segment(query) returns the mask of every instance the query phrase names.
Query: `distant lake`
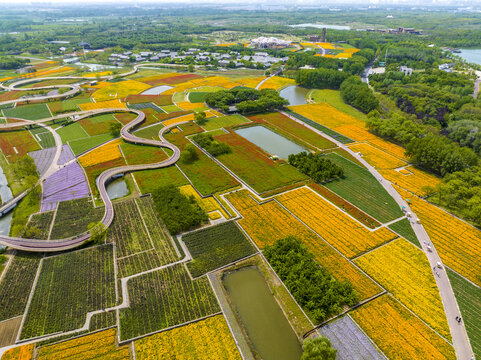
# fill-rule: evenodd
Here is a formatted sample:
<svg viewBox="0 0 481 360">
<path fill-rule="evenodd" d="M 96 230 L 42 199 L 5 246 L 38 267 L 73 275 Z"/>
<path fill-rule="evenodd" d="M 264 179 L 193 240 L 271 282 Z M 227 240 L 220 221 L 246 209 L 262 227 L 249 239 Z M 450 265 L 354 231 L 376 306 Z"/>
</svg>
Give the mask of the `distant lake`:
<svg viewBox="0 0 481 360">
<path fill-rule="evenodd" d="M 461 53 L 456 53 L 455 55 L 461 56 L 462 58 L 468 62 L 477 64 L 481 65 L 481 49 L 460 49 Z"/>
<path fill-rule="evenodd" d="M 322 28 L 338 30 L 348 30 L 352 29 L 348 26 L 337 25 L 333 25 L 309 23 L 303 23 L 305 24 L 288 25 L 291 27 L 295 27 L 304 28 L 309 27 L 318 28 Z"/>
</svg>

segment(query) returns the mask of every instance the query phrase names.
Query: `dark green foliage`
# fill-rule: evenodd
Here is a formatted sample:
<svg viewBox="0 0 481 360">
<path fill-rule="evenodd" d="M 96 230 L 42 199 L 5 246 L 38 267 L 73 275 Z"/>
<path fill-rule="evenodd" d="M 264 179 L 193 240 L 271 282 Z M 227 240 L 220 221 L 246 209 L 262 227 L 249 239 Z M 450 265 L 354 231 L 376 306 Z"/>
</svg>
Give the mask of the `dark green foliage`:
<svg viewBox="0 0 481 360">
<path fill-rule="evenodd" d="M 480 121 L 472 120 L 461 120 L 450 124 L 446 131 L 448 137 L 453 140 L 457 142 L 462 146 L 466 146 L 471 148 L 479 155 L 481 155 L 481 130 L 480 132 L 481 123 Z M 481 111 L 481 108 L 477 108 L 477 110 Z"/>
<path fill-rule="evenodd" d="M 300 360 L 336 360 L 337 350 L 333 348 L 328 338 L 323 336 L 310 339 L 311 338 L 306 339 L 303 345 L 303 354 Z"/>
<path fill-rule="evenodd" d="M 30 60 L 26 59 L 22 59 L 14 57 L 1 57 L 0 60 L 0 69 L 4 70 L 17 69 L 24 66 L 26 64 L 30 62 Z"/>
<path fill-rule="evenodd" d="M 206 114 L 203 110 L 202 112 L 199 112 L 195 113 L 195 120 L 198 125 L 203 125 L 205 124 L 207 120 L 206 119 Z"/>
<path fill-rule="evenodd" d="M 198 155 L 196 147 L 192 144 L 187 144 L 189 145 L 186 145 L 181 154 L 180 160 L 184 163 L 186 164 L 190 164 L 198 159 Z"/>
<path fill-rule="evenodd" d="M 188 198 L 182 194 L 178 188 L 174 185 L 168 185 L 166 186 L 160 187 L 153 191 L 152 196 L 156 210 L 160 217 L 161 217 L 170 233 L 174 235 L 184 231 L 187 231 L 198 226 L 209 219 L 204 210 L 201 209 L 193 197 Z"/>
<path fill-rule="evenodd" d="M 300 152 L 302 153 L 289 155 L 288 160 L 289 164 L 297 168 L 302 173 L 309 176 L 311 178 L 316 182 L 321 183 L 327 182 L 336 178 L 343 177 L 344 173 L 342 168 L 338 166 L 328 159 L 324 157 L 312 154 L 313 153 Z"/>
<path fill-rule="evenodd" d="M 47 212 L 39 213 L 31 215 L 30 220 L 25 229 L 25 234 L 24 232 L 23 237 L 27 238 L 38 239 L 47 239 L 49 234 L 51 223 L 53 219 L 54 215 L 54 211 Z"/>
<path fill-rule="evenodd" d="M 296 77 L 296 84 L 309 88 L 326 89 L 331 89 L 338 90 L 341 84 L 350 74 L 345 72 L 341 72 L 335 69 L 331 69 L 319 68 L 321 69 L 312 70 L 302 69 L 297 72 Z"/>
<path fill-rule="evenodd" d="M 266 89 L 260 90 L 241 88 L 232 88 L 234 89 L 210 93 L 205 97 L 205 101 L 210 107 L 219 108 L 225 112 L 229 111 L 229 107 L 235 105 L 238 111 L 243 114 L 250 114 L 273 111 L 282 108 L 289 103 L 288 101 L 281 97 L 278 92 L 273 89 Z"/>
<path fill-rule="evenodd" d="M 356 76 L 353 76 L 348 78 L 341 84 L 340 88 L 340 92 L 343 100 L 347 103 L 351 105 L 365 113 L 368 113 L 378 108 L 379 106 L 379 102 L 367 84 L 362 82 L 360 78 Z"/>
<path fill-rule="evenodd" d="M 122 128 L 123 127 L 121 123 L 117 122 L 114 122 L 109 125 L 109 131 L 112 137 L 115 138 L 119 137 L 120 135 L 120 131 Z"/>
<path fill-rule="evenodd" d="M 227 144 L 218 142 L 213 139 L 212 135 L 208 134 L 198 134 L 193 137 L 193 139 L 199 146 L 203 148 L 209 153 L 213 156 L 216 157 L 223 154 L 227 154 L 232 152 L 231 148 Z"/>
<path fill-rule="evenodd" d="M 89 331 L 94 331 L 111 327 L 116 325 L 116 312 L 114 311 L 104 311 L 100 313 L 98 313 L 93 315 L 90 322 Z"/>
<path fill-rule="evenodd" d="M 238 228 L 234 221 L 230 221 L 214 226 L 189 233 L 182 238 L 189 250 L 193 258 L 192 262 L 188 263 L 188 267 L 193 277 L 197 277 L 252 254 L 256 252 L 254 247 L 245 236 L 243 232 Z"/>
<path fill-rule="evenodd" d="M 420 165 L 433 172 L 443 176 L 450 173 L 456 172 L 475 165 L 478 163 L 478 158 L 474 151 L 468 148 L 463 148 L 454 143 L 446 138 L 430 134 L 422 138 L 416 138 L 409 142 L 406 147 L 406 154 L 411 157 L 411 161 Z"/>
<path fill-rule="evenodd" d="M 350 283 L 337 281 L 326 269 L 322 267 L 315 261 L 313 256 L 302 243 L 301 241 L 293 237 L 289 237 L 277 241 L 274 245 L 265 247 L 264 254 L 266 258 L 297 301 L 315 322 L 319 323 L 327 318 L 340 312 L 344 306 L 354 306 L 359 300 L 359 296 L 355 291 Z"/>
<path fill-rule="evenodd" d="M 396 112 L 392 113 L 388 116 L 381 117 L 381 114 L 375 110 L 368 114 L 368 119 L 366 124 L 370 131 L 384 138 L 391 140 L 391 141 L 405 145 L 415 138 L 420 137 L 426 132 L 425 128 L 423 125 Z"/>
</svg>

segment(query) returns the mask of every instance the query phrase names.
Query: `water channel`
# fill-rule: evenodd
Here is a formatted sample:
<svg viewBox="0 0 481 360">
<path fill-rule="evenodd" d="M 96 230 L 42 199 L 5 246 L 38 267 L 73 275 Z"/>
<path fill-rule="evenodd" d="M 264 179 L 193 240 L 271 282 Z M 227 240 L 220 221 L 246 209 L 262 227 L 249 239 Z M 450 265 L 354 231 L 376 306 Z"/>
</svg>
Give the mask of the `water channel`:
<svg viewBox="0 0 481 360">
<path fill-rule="evenodd" d="M 112 200 L 120 198 L 121 198 L 129 194 L 129 192 L 127 184 L 124 177 L 120 177 L 116 179 L 107 184 L 106 189 L 108 195 L 111 201 Z"/>
<path fill-rule="evenodd" d="M 288 86 L 280 91 L 280 96 L 289 101 L 289 105 L 300 105 L 307 104 L 306 97 L 309 91 L 309 89 L 297 86 Z"/>
<path fill-rule="evenodd" d="M 282 136 L 261 125 L 257 125 L 255 126 L 247 127 L 235 130 L 236 133 L 254 144 L 258 146 L 271 155 L 275 155 L 283 159 L 287 159 L 290 154 L 297 154 L 307 150 L 293 142 Z"/>
<path fill-rule="evenodd" d="M 224 275 L 223 282 L 231 302 L 242 323 L 255 350 L 263 360 L 299 360 L 302 354 L 301 346 L 293 330 L 273 296 L 262 274 L 257 267 L 250 266 Z"/>
</svg>

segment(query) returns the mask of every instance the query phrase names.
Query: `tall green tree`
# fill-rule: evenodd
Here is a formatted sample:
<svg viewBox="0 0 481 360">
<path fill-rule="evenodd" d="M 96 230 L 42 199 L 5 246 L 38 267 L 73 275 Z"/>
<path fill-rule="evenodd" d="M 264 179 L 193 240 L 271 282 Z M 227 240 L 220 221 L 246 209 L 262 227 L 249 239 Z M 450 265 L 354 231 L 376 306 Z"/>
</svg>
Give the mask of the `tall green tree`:
<svg viewBox="0 0 481 360">
<path fill-rule="evenodd" d="M 333 348 L 329 340 L 326 337 L 322 336 L 312 339 L 308 339 L 304 341 L 303 348 L 303 354 L 300 360 L 336 360 L 337 350 Z"/>
</svg>

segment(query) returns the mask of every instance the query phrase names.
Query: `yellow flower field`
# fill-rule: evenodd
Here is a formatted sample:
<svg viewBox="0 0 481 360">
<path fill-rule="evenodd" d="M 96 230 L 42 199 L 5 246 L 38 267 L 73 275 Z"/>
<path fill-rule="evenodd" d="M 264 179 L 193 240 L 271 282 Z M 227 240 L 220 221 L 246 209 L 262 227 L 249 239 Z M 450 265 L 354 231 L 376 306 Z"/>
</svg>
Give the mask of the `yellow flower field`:
<svg viewBox="0 0 481 360">
<path fill-rule="evenodd" d="M 391 169 L 407 165 L 405 162 L 387 153 L 368 144 L 362 143 L 364 144 L 355 144 L 348 147 L 352 150 L 361 153 L 364 159 L 371 165 L 378 169 Z"/>
<path fill-rule="evenodd" d="M 101 163 L 117 159 L 122 157 L 122 154 L 118 146 L 122 143 L 122 140 L 118 139 L 112 141 L 93 150 L 83 155 L 78 158 L 80 163 L 83 167 L 87 167 L 95 165 Z"/>
<path fill-rule="evenodd" d="M 240 360 L 241 358 L 223 315 L 218 315 L 213 317 L 181 327 L 149 336 L 136 341 L 135 340 L 136 360 L 172 359 L 181 360 Z"/>
<path fill-rule="evenodd" d="M 335 46 L 333 44 L 326 42 L 320 42 L 316 43 L 316 44 L 325 49 L 335 49 Z"/>
<path fill-rule="evenodd" d="M 461 220 L 396 186 L 394 187 L 404 199 L 409 199 L 411 208 L 420 219 L 443 261 L 442 262 L 481 287 L 481 261 L 481 231 Z"/>
<path fill-rule="evenodd" d="M 98 81 L 97 84 L 93 85 L 88 84 L 88 83 L 85 85 L 83 85 L 84 87 L 89 88 L 101 89 L 105 87 L 109 87 L 111 84 L 111 83 L 104 81 Z"/>
<path fill-rule="evenodd" d="M 325 126 L 335 130 L 335 128 L 344 125 L 355 125 L 362 129 L 365 127 L 365 123 L 362 121 L 356 118 L 346 114 L 338 110 L 330 105 L 326 103 L 316 103 L 314 104 L 307 104 L 303 105 L 289 106 L 290 109 L 295 112 L 308 118 Z"/>
<path fill-rule="evenodd" d="M 360 307 L 351 313 L 352 317 L 390 360 L 411 360 L 415 359 L 430 360 L 455 360 L 456 358 L 453 347 L 417 318 L 389 295 L 384 295 Z"/>
<path fill-rule="evenodd" d="M 81 76 L 88 78 L 97 78 L 95 77 L 99 76 L 101 77 L 110 75 L 113 73 L 110 71 L 105 71 L 101 72 L 91 73 L 84 74 Z M 106 83 L 109 84 L 111 83 Z"/>
<path fill-rule="evenodd" d="M 227 219 L 231 217 L 224 211 L 224 210 L 213 196 L 202 198 L 192 185 L 185 185 L 178 188 L 183 195 L 188 196 L 193 196 L 201 208 L 207 213 L 208 213 L 210 218 L 213 219 L 219 218 L 220 216 L 216 217 L 215 213 L 212 215 L 214 218 L 211 217 L 210 213 L 218 211 Z"/>
<path fill-rule="evenodd" d="M 1 360 L 31 360 L 33 355 L 34 345 L 35 344 L 28 344 L 30 345 L 25 345 L 13 348 L 13 349 L 8 350 L 2 355 Z"/>
<path fill-rule="evenodd" d="M 164 126 L 168 126 L 171 125 L 188 121 L 193 121 L 195 118 L 195 114 L 191 113 L 193 114 L 189 114 L 181 116 L 163 121 Z"/>
<path fill-rule="evenodd" d="M 404 239 L 400 238 L 355 260 L 360 267 L 406 306 L 415 313 L 442 336 L 450 340 L 451 338 L 449 328 L 437 286 L 429 263 L 424 253 L 418 248 Z"/>
<path fill-rule="evenodd" d="M 176 104 L 178 107 L 184 110 L 192 110 L 201 108 L 205 108 L 205 104 L 203 103 L 192 103 L 188 101 L 177 102 Z"/>
<path fill-rule="evenodd" d="M 137 95 L 152 87 L 147 84 L 138 81 L 132 80 L 126 80 L 113 83 L 112 82 L 110 86 L 104 87 L 94 92 L 92 96 L 96 101 L 105 101 L 113 99 L 118 99 L 123 98 L 129 95 Z"/>
<path fill-rule="evenodd" d="M 374 146 L 379 148 L 401 159 L 406 160 L 407 160 L 407 158 L 405 154 L 405 149 L 398 145 L 392 143 L 376 136 L 375 136 L 369 140 L 369 143 Z"/>
<path fill-rule="evenodd" d="M 127 109 L 127 108 L 126 104 L 120 101 L 120 99 L 116 99 L 118 100 L 114 100 L 99 102 L 89 102 L 81 104 L 78 105 L 81 110 L 83 111 L 92 110 L 103 109 L 116 108 L 120 108 Z"/>
<path fill-rule="evenodd" d="M 325 200 L 309 188 L 304 187 L 299 189 L 293 190 L 278 196 L 277 199 L 290 211 L 329 243 L 335 247 L 344 255 L 350 258 L 360 254 L 397 237 L 395 234 L 388 229 L 383 227 L 374 231 L 368 229 Z"/>
<path fill-rule="evenodd" d="M 254 78 L 250 77 L 238 79 L 236 79 L 236 82 L 243 86 L 252 88 L 256 88 L 257 85 L 267 77 L 264 76 L 260 76 L 262 77 L 256 77 Z"/>
<path fill-rule="evenodd" d="M 407 166 L 407 167 L 398 171 L 394 170 L 381 170 L 380 174 L 389 181 L 419 196 L 423 196 L 427 194 L 422 188 L 428 186 L 434 187 L 442 181 L 439 178 L 426 172 L 416 168 L 413 166 Z"/>
<path fill-rule="evenodd" d="M 259 90 L 270 88 L 277 90 L 287 85 L 295 85 L 295 80 L 277 76 L 272 76 L 274 77 L 271 77 L 262 84 L 259 88 Z"/>
<path fill-rule="evenodd" d="M 117 347 L 115 338 L 116 334 L 116 329 L 110 329 L 104 331 L 98 332 L 91 335 L 84 336 L 71 340 L 52 345 L 47 346 L 40 348 L 39 353 L 38 360 L 59 360 L 63 359 L 76 360 L 88 360 L 92 359 L 107 360 L 130 360 L 129 346 Z"/>
<path fill-rule="evenodd" d="M 363 300 L 371 297 L 380 292 L 381 289 L 371 280 L 349 262 L 323 240 L 317 236 L 300 222 L 279 205 L 276 201 L 270 201 L 260 204 L 251 198 L 247 190 L 240 190 L 225 196 L 229 201 L 241 214 L 243 218 L 238 222 L 241 226 L 261 249 L 268 245 L 272 245 L 275 241 L 292 235 L 304 242 L 305 244 L 314 255 L 316 260 L 340 281 L 349 281 L 360 295 Z"/>
</svg>

